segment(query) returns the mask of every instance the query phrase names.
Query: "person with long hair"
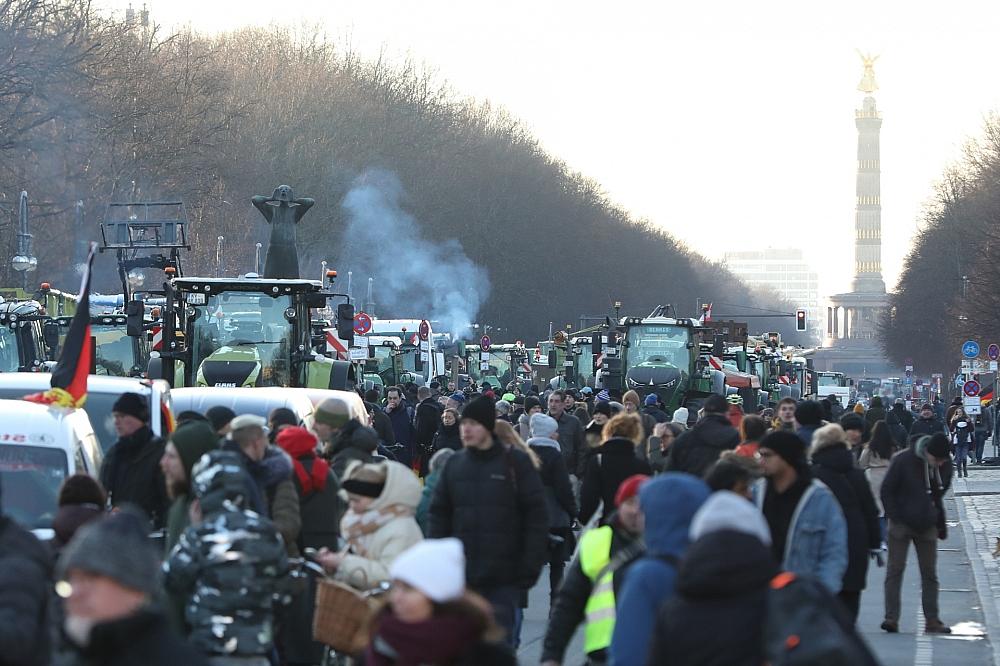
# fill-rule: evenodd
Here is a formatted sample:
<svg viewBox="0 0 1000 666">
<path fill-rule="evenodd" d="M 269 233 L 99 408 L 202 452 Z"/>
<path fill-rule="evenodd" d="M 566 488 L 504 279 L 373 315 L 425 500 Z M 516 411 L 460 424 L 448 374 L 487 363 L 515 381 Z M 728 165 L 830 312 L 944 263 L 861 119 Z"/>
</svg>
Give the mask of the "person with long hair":
<svg viewBox="0 0 1000 666">
<path fill-rule="evenodd" d="M 740 443 L 735 450 L 735 453 L 742 456 L 755 457 L 759 446 L 759 441 L 767 434 L 768 430 L 767 422 L 759 416 L 755 415 L 745 415 L 740 423 L 739 427 Z"/>
<path fill-rule="evenodd" d="M 888 424 L 884 421 L 878 421 L 874 426 L 870 439 L 864 446 L 859 459 L 859 466 L 864 472 L 875 500 L 878 511 L 883 547 L 886 542 L 886 523 L 885 510 L 880 497 L 882 483 L 887 472 L 891 458 L 897 449 Z"/>
<path fill-rule="evenodd" d="M 636 474 L 651 475 L 650 465 L 636 455 L 636 448 L 646 441 L 642 422 L 636 413 L 622 413 L 610 419 L 603 429 L 604 443 L 587 459 L 580 491 L 580 506 L 579 521 L 584 524 L 589 521 L 603 500 L 603 508 L 601 518 L 602 523 L 615 508 L 614 497 L 622 481 Z"/>
<path fill-rule="evenodd" d="M 957 472 L 957 476 L 968 478 L 967 464 L 969 457 L 969 450 L 974 441 L 974 423 L 961 406 L 955 410 L 949 425 L 955 458 L 955 465 Z"/>
</svg>

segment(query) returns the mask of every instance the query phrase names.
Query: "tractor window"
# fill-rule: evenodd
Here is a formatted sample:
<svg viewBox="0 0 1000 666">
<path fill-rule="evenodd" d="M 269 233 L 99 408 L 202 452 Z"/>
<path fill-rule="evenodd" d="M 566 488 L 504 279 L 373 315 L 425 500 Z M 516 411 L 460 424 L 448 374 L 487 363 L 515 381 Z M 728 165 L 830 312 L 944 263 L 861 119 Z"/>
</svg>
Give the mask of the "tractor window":
<svg viewBox="0 0 1000 666">
<path fill-rule="evenodd" d="M 98 325 L 91 323 L 91 334 L 95 339 L 97 355 L 96 362 L 97 374 L 127 377 L 136 363 L 133 353 L 132 339 L 127 336 L 125 325 L 102 324 Z"/>
<path fill-rule="evenodd" d="M 628 333 L 629 338 L 628 359 L 629 366 L 646 365 L 667 365 L 686 370 L 689 364 L 690 353 L 687 345 L 691 338 L 689 328 L 670 325 L 640 325 L 630 329 Z"/>
<path fill-rule="evenodd" d="M 20 366 L 16 334 L 6 326 L 0 326 L 0 372 L 17 372 Z"/>
</svg>

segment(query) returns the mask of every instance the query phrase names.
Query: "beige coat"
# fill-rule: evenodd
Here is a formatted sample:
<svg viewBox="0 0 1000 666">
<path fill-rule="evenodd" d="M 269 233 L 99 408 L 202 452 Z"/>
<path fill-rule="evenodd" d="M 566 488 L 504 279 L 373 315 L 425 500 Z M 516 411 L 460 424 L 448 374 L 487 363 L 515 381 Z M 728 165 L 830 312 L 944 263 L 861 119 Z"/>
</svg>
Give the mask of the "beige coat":
<svg viewBox="0 0 1000 666">
<path fill-rule="evenodd" d="M 348 551 L 334 577 L 340 581 L 362 590 L 370 589 L 389 579 L 389 567 L 402 552 L 423 539 L 422 532 L 413 515 L 419 503 L 422 491 L 419 479 L 407 466 L 390 460 L 387 464 L 387 479 L 381 495 L 372 504 L 368 510 L 378 510 L 397 504 L 411 509 L 411 515 L 394 517 L 375 531 L 360 537 L 362 547 L 367 553 L 366 558 Z M 342 521 L 342 534 L 347 537 Z M 349 509 L 344 520 L 353 513 Z"/>
<path fill-rule="evenodd" d="M 887 473 L 890 461 L 880 457 L 866 445 L 859 458 L 859 465 L 864 471 L 876 503 L 880 516 L 884 516 L 885 513 L 880 496 L 880 491 L 882 483 Z"/>
</svg>

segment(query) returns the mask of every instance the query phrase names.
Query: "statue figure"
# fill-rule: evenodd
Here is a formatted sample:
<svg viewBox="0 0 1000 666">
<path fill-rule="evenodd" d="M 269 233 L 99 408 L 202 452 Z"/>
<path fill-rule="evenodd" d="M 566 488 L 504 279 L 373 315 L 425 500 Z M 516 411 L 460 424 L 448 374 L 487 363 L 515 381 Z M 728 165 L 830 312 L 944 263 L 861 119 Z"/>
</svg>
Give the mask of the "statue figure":
<svg viewBox="0 0 1000 666">
<path fill-rule="evenodd" d="M 265 261 L 263 277 L 270 278 L 300 278 L 296 242 L 296 225 L 314 204 L 314 198 L 295 198 L 292 188 L 284 184 L 275 189 L 270 197 L 259 195 L 252 197 L 251 202 L 272 226 Z"/>
<path fill-rule="evenodd" d="M 858 86 L 858 90 L 867 94 L 873 94 L 878 88 L 875 80 L 873 67 L 875 62 L 880 56 L 865 55 L 858 51 L 859 56 L 861 57 L 864 65 L 864 73 L 861 81 Z"/>
</svg>

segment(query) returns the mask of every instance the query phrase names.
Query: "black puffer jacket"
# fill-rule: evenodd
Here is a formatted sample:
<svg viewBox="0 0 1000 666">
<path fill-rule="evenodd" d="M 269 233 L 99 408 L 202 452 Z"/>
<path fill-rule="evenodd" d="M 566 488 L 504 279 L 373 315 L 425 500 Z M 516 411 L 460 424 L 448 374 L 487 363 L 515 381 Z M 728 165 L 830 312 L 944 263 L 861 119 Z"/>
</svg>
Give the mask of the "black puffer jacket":
<svg viewBox="0 0 1000 666">
<path fill-rule="evenodd" d="M 943 423 L 935 417 L 928 419 L 920 418 L 915 420 L 910 428 L 909 433 L 911 437 L 915 435 L 921 436 L 924 435 L 930 435 L 947 432 Z"/>
<path fill-rule="evenodd" d="M 6 517 L 0 517 L 0 663 L 23 666 L 45 665 L 49 663 L 50 645 L 47 613 L 51 581 L 51 555 L 43 545 L 30 533 Z"/>
<path fill-rule="evenodd" d="M 527 589 L 535 584 L 543 564 L 547 561 L 548 522 L 543 488 L 540 476 L 525 453 L 509 449 L 495 439 L 489 450 L 466 448 L 453 455 L 442 470 L 430 508 L 428 536 L 432 538 L 455 537 L 462 541 L 466 558 L 467 585 L 477 592 L 512 585 Z"/>
<path fill-rule="evenodd" d="M 668 664 L 672 666 L 757 666 L 765 662 L 763 647 L 769 581 L 777 572 L 777 567 L 768 548 L 755 537 L 741 532 L 727 530 L 708 533 L 690 546 L 678 569 L 676 595 L 661 606 L 647 664 L 653 665 Z"/>
<path fill-rule="evenodd" d="M 170 501 L 166 492 L 165 480 L 159 464 L 165 449 L 165 441 L 154 435 L 148 426 L 143 426 L 130 436 L 120 438 L 108 451 L 101 468 L 100 479 L 113 506 L 129 503 L 139 506 L 149 516 L 154 529 L 164 528 Z"/>
<path fill-rule="evenodd" d="M 723 451 L 735 449 L 739 442 L 739 434 L 724 414 L 707 414 L 692 428 L 682 433 L 671 446 L 665 467 L 666 471 L 686 472 L 701 478 L 718 459 Z"/>
<path fill-rule="evenodd" d="M 378 447 L 379 439 L 376 431 L 352 419 L 341 429 L 330 445 L 325 455 L 330 461 L 330 465 L 337 478 L 341 479 L 348 464 L 354 460 L 359 460 L 366 464 L 374 461 L 373 456 Z"/>
<path fill-rule="evenodd" d="M 141 610 L 136 613 L 122 619 L 96 625 L 92 631 L 89 645 L 85 648 L 79 648 L 72 663 L 81 666 L 175 666 L 179 664 L 186 666 L 208 666 L 209 662 L 205 656 L 171 631 L 166 619 L 162 614 L 149 610 Z"/>
<path fill-rule="evenodd" d="M 530 438 L 527 443 L 540 459 L 542 464 L 539 472 L 546 495 L 546 502 L 549 512 L 549 529 L 568 528 L 578 513 L 572 487 L 561 451 L 556 441 L 548 438 Z"/>
<path fill-rule="evenodd" d="M 445 448 L 459 451 L 462 447 L 459 424 L 456 422 L 451 426 L 447 426 L 441 423 L 433 439 L 433 449 L 435 452 Z"/>
<path fill-rule="evenodd" d="M 611 438 L 594 451 L 586 459 L 580 493 L 581 497 L 579 520 L 583 523 L 589 522 L 603 499 L 602 521 L 615 510 L 614 497 L 622 481 L 636 474 L 652 475 L 649 463 L 636 457 L 634 444 L 631 440 L 623 438 Z"/>
<path fill-rule="evenodd" d="M 419 403 L 416 408 L 414 417 L 415 435 L 414 441 L 421 451 L 430 451 L 433 440 L 439 426 L 443 409 L 437 401 L 432 398 L 427 398 Z"/>
<path fill-rule="evenodd" d="M 812 452 L 812 471 L 815 477 L 828 486 L 838 501 L 847 523 L 848 550 L 848 565 L 843 578 L 842 591 L 859 591 L 865 589 L 869 562 L 869 550 L 880 547 L 881 537 L 878 519 L 879 512 L 864 472 L 855 466 L 855 459 L 843 443 L 824 444 L 814 446 Z"/>
<path fill-rule="evenodd" d="M 925 459 L 915 451 L 916 447 L 910 447 L 893 456 L 881 486 L 880 494 L 886 515 L 891 521 L 898 522 L 916 531 L 924 531 L 939 524 L 938 510 L 931 493 L 944 495 L 950 486 L 953 470 L 950 460 L 940 467 L 930 469 Z M 941 481 L 940 491 L 937 482 L 938 475 Z"/>
</svg>

